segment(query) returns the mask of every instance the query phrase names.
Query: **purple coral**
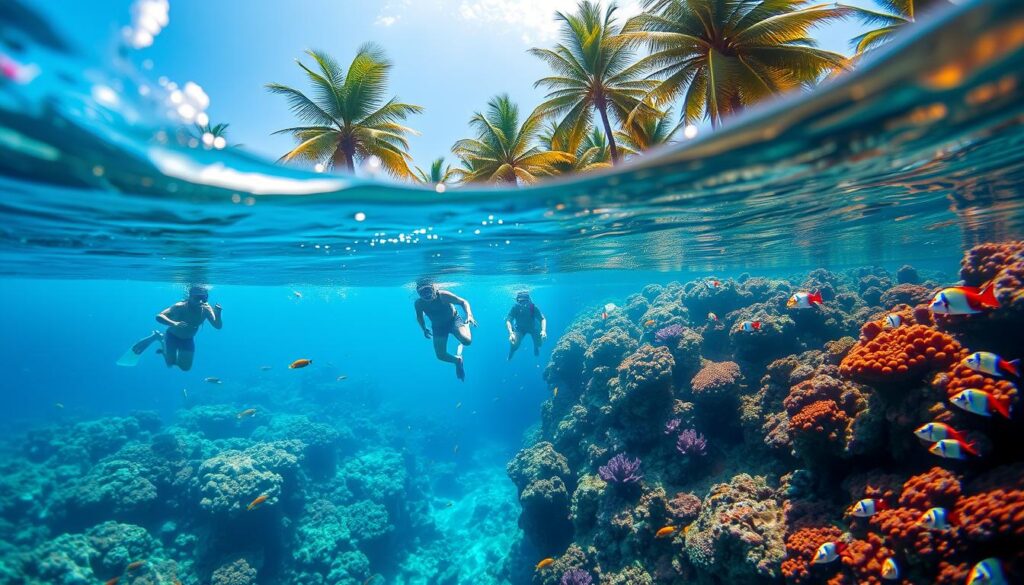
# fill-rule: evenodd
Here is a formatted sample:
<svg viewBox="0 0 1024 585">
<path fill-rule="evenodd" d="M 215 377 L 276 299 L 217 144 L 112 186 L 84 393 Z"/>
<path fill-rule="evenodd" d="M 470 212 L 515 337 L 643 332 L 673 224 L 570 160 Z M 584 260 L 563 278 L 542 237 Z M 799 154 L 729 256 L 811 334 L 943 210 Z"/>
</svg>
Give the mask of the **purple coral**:
<svg viewBox="0 0 1024 585">
<path fill-rule="evenodd" d="M 681 419 L 676 418 L 670 420 L 666 423 L 664 433 L 667 435 L 673 434 L 677 430 L 681 423 Z"/>
<path fill-rule="evenodd" d="M 606 482 L 624 484 L 630 484 L 639 482 L 643 477 L 639 472 L 641 462 L 640 458 L 634 459 L 627 458 L 624 453 L 619 453 L 608 461 L 607 465 L 599 467 L 598 472 L 600 477 Z"/>
<path fill-rule="evenodd" d="M 680 454 L 685 455 L 702 456 L 706 455 L 707 443 L 705 437 L 694 429 L 688 429 L 681 432 L 678 437 L 676 447 Z"/>
<path fill-rule="evenodd" d="M 671 324 L 656 331 L 654 337 L 656 343 L 669 345 L 678 341 L 684 335 L 684 327 L 679 324 Z"/>
<path fill-rule="evenodd" d="M 560 581 L 560 585 L 592 585 L 592 576 L 586 571 L 578 569 L 574 569 L 564 573 Z"/>
</svg>

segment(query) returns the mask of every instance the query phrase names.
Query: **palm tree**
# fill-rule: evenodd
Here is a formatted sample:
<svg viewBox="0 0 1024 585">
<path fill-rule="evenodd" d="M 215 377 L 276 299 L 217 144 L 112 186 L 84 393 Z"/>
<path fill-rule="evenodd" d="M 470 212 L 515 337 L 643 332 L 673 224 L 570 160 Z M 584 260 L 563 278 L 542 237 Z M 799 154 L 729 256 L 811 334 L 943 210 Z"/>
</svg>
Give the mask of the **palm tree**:
<svg viewBox="0 0 1024 585">
<path fill-rule="evenodd" d="M 535 87 L 543 86 L 550 90 L 537 112 L 543 116 L 555 115 L 562 118 L 559 124 L 561 130 L 575 138 L 584 136 L 592 125 L 593 112 L 598 112 L 609 145 L 612 162 L 618 161 L 619 153 L 609 117 L 613 116 L 622 123 L 633 110 L 644 107 L 642 101 L 655 82 L 643 76 L 643 71 L 631 62 L 634 56 L 628 45 L 617 41 L 620 28 L 613 17 L 617 7 L 613 2 L 602 14 L 599 4 L 586 0 L 582 0 L 574 14 L 556 12 L 556 19 L 561 21 L 563 42 L 550 49 L 533 48 L 530 53 L 544 60 L 556 75 L 537 80 Z"/>
<path fill-rule="evenodd" d="M 879 27 L 857 36 L 850 41 L 858 57 L 871 49 L 888 42 L 896 32 L 906 25 L 913 23 L 919 14 L 937 7 L 950 5 L 949 0 L 875 0 L 888 12 L 879 12 L 861 8 L 854 8 L 858 16 L 865 22 Z"/>
<path fill-rule="evenodd" d="M 476 134 L 476 138 L 459 140 L 452 148 L 452 152 L 461 159 L 464 167 L 456 171 L 465 181 L 504 183 L 515 185 L 520 182 L 533 183 L 541 176 L 556 174 L 558 164 L 573 161 L 572 154 L 560 151 L 546 151 L 533 144 L 539 132 L 542 118 L 535 114 L 530 116 L 520 125 L 518 108 L 506 94 L 494 97 L 489 101 L 486 114 L 477 112 L 469 121 Z"/>
<path fill-rule="evenodd" d="M 422 112 L 422 107 L 400 102 L 396 96 L 385 100 L 386 86 L 391 65 L 381 49 L 372 44 L 364 44 L 358 51 L 347 71 L 341 68 L 333 58 L 322 52 L 310 50 L 305 53 L 315 61 L 315 70 L 298 61 L 313 87 L 312 98 L 296 89 L 277 83 L 267 84 L 268 91 L 285 96 L 293 113 L 305 126 L 286 128 L 274 134 L 292 134 L 300 144 L 279 159 L 286 162 L 296 159 L 304 159 L 321 164 L 326 168 L 342 168 L 354 172 L 355 162 L 377 156 L 385 170 L 397 177 L 411 177 L 407 136 L 416 132 L 398 123 L 411 115 Z"/>
<path fill-rule="evenodd" d="M 644 0 L 645 12 L 629 20 L 621 36 L 626 41 L 644 43 L 651 52 L 637 64 L 650 70 L 660 81 L 647 98 L 652 105 L 660 105 L 682 95 L 682 117 L 685 123 L 707 117 L 715 128 L 724 118 L 775 94 L 814 83 L 827 73 L 846 67 L 847 59 L 840 54 L 816 48 L 809 32 L 813 27 L 854 14 L 850 7 L 818 5 L 804 7 L 808 0 Z"/>
<path fill-rule="evenodd" d="M 616 132 L 616 136 L 622 145 L 633 153 L 645 151 L 655 147 L 673 142 L 675 135 L 686 123 L 681 121 L 673 124 L 674 112 L 671 108 L 663 114 L 658 116 L 649 115 L 637 116 L 621 130 Z"/>
<path fill-rule="evenodd" d="M 414 180 L 424 184 L 438 184 L 450 182 L 455 176 L 456 172 L 450 165 L 446 165 L 443 157 L 439 157 L 432 162 L 430 168 L 426 171 L 418 166 L 414 168 L 415 173 Z"/>
<path fill-rule="evenodd" d="M 573 138 L 554 121 L 550 121 L 543 133 L 539 135 L 539 141 L 547 150 L 567 152 L 574 155 L 574 159 L 570 162 L 566 162 L 555 165 L 558 174 L 585 172 L 601 168 L 607 168 L 611 166 L 611 161 L 609 144 L 601 130 L 597 128 L 591 128 L 585 135 Z M 620 147 L 620 154 L 632 154 L 632 152 Z"/>
</svg>

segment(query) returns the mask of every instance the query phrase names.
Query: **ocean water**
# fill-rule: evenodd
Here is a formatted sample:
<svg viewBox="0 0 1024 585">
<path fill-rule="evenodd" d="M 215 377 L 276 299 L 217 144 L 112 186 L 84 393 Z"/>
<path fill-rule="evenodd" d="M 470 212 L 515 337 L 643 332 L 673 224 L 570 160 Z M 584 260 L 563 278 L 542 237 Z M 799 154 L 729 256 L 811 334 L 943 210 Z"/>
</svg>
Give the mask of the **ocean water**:
<svg viewBox="0 0 1024 585">
<path fill-rule="evenodd" d="M 922 23 L 845 77 L 749 111 L 725 128 L 606 171 L 518 189 L 449 188 L 443 191 L 279 167 L 236 149 L 204 149 L 164 118 L 167 90 L 127 60 L 94 63 L 66 48 L 60 32 L 19 2 L 0 3 L 0 52 L 39 71 L 28 84 L 0 79 L 0 430 L 0 583 L 247 584 L 569 584 L 598 583 L 882 583 L 882 562 L 893 557 L 907 583 L 965 583 L 974 565 L 992 558 L 1006 582 L 1024 582 L 1024 457 L 1020 420 L 967 414 L 938 394 L 966 376 L 954 363 L 970 350 L 1021 358 L 1023 250 L 1006 243 L 1024 238 L 1024 3 L 968 2 Z M 223 306 L 223 328 L 201 327 L 192 369 L 168 368 L 152 346 L 133 368 L 114 363 L 192 283 L 208 284 L 211 304 Z M 436 359 L 414 320 L 415 281 L 425 275 L 470 301 L 478 324 L 465 354 L 466 380 Z M 875 378 L 852 367 L 856 339 L 891 312 L 945 343 L 917 362 L 896 352 L 890 372 Z M 991 280 L 1001 305 L 976 318 L 927 317 L 932 294 L 959 281 L 981 288 Z M 504 319 L 519 290 L 528 290 L 547 319 L 548 339 L 534 357 L 529 340 L 510 361 Z M 981 453 L 964 461 L 934 457 L 912 431 L 933 419 L 962 429 Z M 1014 376 L 1003 374 L 965 381 L 1019 409 Z M 861 497 L 884 499 L 891 521 L 861 520 L 843 512 Z M 907 527 L 932 505 L 949 508 L 952 528 L 930 532 Z M 619 452 L 641 461 L 636 483 L 600 471 Z M 841 563 L 814 565 L 808 555 L 833 540 L 850 546 Z M 790 294 L 824 292 L 824 308 L 787 309 Z M 676 445 L 687 427 L 708 443 L 696 452 Z M 802 400 L 834 414 L 801 427 L 814 414 Z"/>
</svg>

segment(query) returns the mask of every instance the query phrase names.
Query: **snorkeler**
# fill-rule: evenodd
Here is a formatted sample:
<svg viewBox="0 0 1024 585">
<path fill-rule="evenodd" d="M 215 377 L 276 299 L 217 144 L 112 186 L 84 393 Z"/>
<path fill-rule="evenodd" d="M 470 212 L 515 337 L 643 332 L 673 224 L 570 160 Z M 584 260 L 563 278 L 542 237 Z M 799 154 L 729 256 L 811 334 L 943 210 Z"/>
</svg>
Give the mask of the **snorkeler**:
<svg viewBox="0 0 1024 585">
<path fill-rule="evenodd" d="M 456 375 L 461 381 L 465 379 L 464 365 L 461 351 L 463 346 L 470 346 L 472 338 L 469 326 L 476 325 L 470 305 L 467 301 L 448 291 L 438 289 L 432 281 L 425 279 L 417 281 L 416 290 L 419 298 L 415 302 L 416 318 L 426 338 L 432 339 L 436 356 L 441 361 L 455 364 Z M 447 343 L 449 335 L 454 336 L 460 344 L 457 355 L 453 356 L 447 352 Z M 431 319 L 431 330 L 425 326 L 424 313 Z M 465 312 L 465 320 L 455 308 L 455 304 L 461 306 Z"/>
<path fill-rule="evenodd" d="M 168 327 L 165 333 L 155 331 L 149 336 L 138 341 L 130 350 L 136 360 L 152 343 L 158 340 L 162 341 L 162 351 L 167 367 L 177 366 L 183 371 L 189 371 L 193 363 L 195 347 L 194 338 L 202 324 L 208 320 L 217 330 L 222 328 L 221 305 L 217 304 L 211 307 L 208 303 L 209 293 L 206 287 L 198 285 L 189 286 L 186 300 L 176 303 L 157 314 L 156 318 L 157 322 Z M 119 361 L 119 365 L 134 365 L 134 363 L 123 363 Z"/>
<path fill-rule="evenodd" d="M 525 335 L 531 335 L 533 342 L 534 355 L 538 357 L 540 346 L 547 337 L 546 330 L 546 319 L 539 309 L 532 301 L 527 291 L 519 291 L 516 296 L 516 301 L 510 310 L 506 319 L 506 324 L 509 334 L 510 347 L 508 357 L 510 361 L 521 344 Z"/>
</svg>

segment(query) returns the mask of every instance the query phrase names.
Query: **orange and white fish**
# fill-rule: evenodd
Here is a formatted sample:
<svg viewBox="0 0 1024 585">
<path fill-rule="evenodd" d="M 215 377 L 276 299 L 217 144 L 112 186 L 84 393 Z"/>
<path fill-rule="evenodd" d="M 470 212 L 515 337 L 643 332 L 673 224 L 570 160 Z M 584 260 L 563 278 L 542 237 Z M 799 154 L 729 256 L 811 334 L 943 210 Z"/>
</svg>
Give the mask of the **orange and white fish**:
<svg viewBox="0 0 1024 585">
<path fill-rule="evenodd" d="M 930 305 L 931 311 L 936 314 L 951 315 L 961 315 L 978 314 L 987 309 L 999 308 L 999 303 L 995 296 L 994 288 L 990 285 L 980 290 L 974 287 L 960 286 L 946 288 L 936 293 Z"/>
<path fill-rule="evenodd" d="M 968 458 L 968 455 L 977 456 L 981 454 L 977 451 L 972 443 L 968 443 L 961 440 L 953 439 L 943 439 L 936 442 L 929 448 L 929 452 L 935 455 L 945 458 L 964 460 Z"/>
<path fill-rule="evenodd" d="M 787 308 L 806 309 L 813 308 L 814 305 L 822 305 L 823 301 L 821 293 L 817 291 L 812 293 L 802 292 L 798 292 L 792 295 L 787 301 Z"/>
<path fill-rule="evenodd" d="M 856 502 L 849 512 L 852 516 L 864 518 L 872 516 L 879 511 L 888 509 L 888 505 L 884 500 L 880 499 L 865 498 Z"/>
<path fill-rule="evenodd" d="M 554 563 L 554 559 L 550 557 L 543 559 L 535 565 L 535 571 L 539 571 L 547 567 L 548 567 Z"/>
<path fill-rule="evenodd" d="M 903 322 L 902 317 L 898 314 L 892 313 L 887 315 L 885 319 L 885 325 L 889 327 L 894 329 L 900 327 Z"/>
<path fill-rule="evenodd" d="M 999 377 L 1012 376 L 1010 377 L 1020 378 L 1020 360 L 1006 360 L 995 354 L 988 352 L 975 352 L 963 360 L 963 364 L 975 371 Z"/>
<path fill-rule="evenodd" d="M 761 330 L 762 323 L 759 321 L 744 321 L 739 324 L 738 329 L 745 332 L 752 332 Z"/>
<path fill-rule="evenodd" d="M 999 559 L 990 557 L 974 565 L 968 577 L 967 585 L 1007 585 L 1008 583 L 1002 568 L 1002 565 Z"/>
<path fill-rule="evenodd" d="M 940 422 L 932 422 L 923 425 L 913 432 L 919 438 L 926 441 L 937 442 L 946 439 L 965 441 L 965 437 L 958 431 L 947 424 Z"/>
<path fill-rule="evenodd" d="M 899 579 L 899 568 L 894 558 L 890 557 L 883 562 L 881 570 L 881 577 L 886 580 L 895 580 Z"/>
<path fill-rule="evenodd" d="M 247 511 L 250 511 L 264 503 L 270 497 L 266 494 L 261 494 L 254 499 L 247 507 Z"/>
<path fill-rule="evenodd" d="M 654 537 L 660 539 L 668 537 L 674 534 L 677 530 L 675 526 L 670 525 L 660 528 L 656 533 Z"/>
<path fill-rule="evenodd" d="M 310 359 L 297 359 L 289 365 L 289 369 L 297 369 L 304 368 L 312 364 L 314 362 Z"/>
<path fill-rule="evenodd" d="M 241 419 L 255 415 L 257 411 L 253 408 L 249 408 L 242 411 L 236 414 L 237 419 Z"/>
<path fill-rule="evenodd" d="M 118 576 L 110 579 L 103 584 L 105 585 L 117 585 L 120 581 L 120 576 Z"/>
<path fill-rule="evenodd" d="M 812 564 L 827 564 L 833 562 L 838 559 L 846 547 L 845 543 L 830 542 L 824 543 L 818 547 L 811 561 Z"/>
<path fill-rule="evenodd" d="M 1011 418 L 1010 407 L 1010 402 L 1008 398 L 1000 399 L 981 390 L 973 389 L 967 389 L 956 394 L 950 398 L 952 403 L 962 409 L 981 416 L 991 416 L 994 411 L 1007 419 Z"/>
<path fill-rule="evenodd" d="M 932 530 L 946 530 L 952 527 L 950 523 L 952 519 L 945 508 L 939 507 L 933 507 L 925 512 L 918 521 L 919 525 Z"/>
<path fill-rule="evenodd" d="M 134 571 L 140 568 L 146 564 L 147 560 L 138 560 L 131 563 L 126 567 L 126 571 Z"/>
<path fill-rule="evenodd" d="M 203 381 L 207 383 L 214 384 L 223 384 L 222 380 L 216 377 L 206 377 Z"/>
<path fill-rule="evenodd" d="M 716 288 L 720 287 L 720 281 L 716 279 L 711 279 L 713 280 L 708 281 L 708 285 L 714 288 Z"/>
<path fill-rule="evenodd" d="M 615 311 L 618 307 L 613 303 L 607 303 L 603 308 L 602 319 L 607 319 L 609 315 Z"/>
<path fill-rule="evenodd" d="M 643 326 L 648 328 L 654 325 L 655 325 L 656 321 L 653 319 L 649 319 L 651 320 L 647 320 L 644 324 L 645 325 Z"/>
</svg>

